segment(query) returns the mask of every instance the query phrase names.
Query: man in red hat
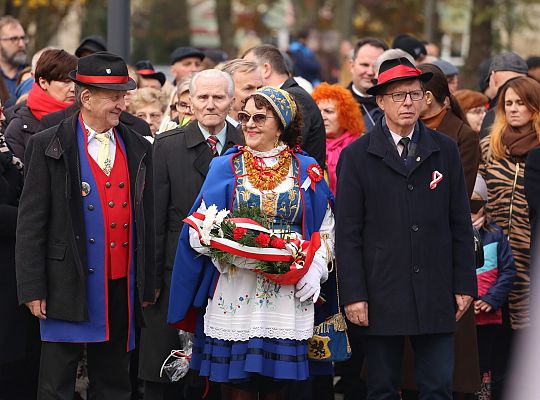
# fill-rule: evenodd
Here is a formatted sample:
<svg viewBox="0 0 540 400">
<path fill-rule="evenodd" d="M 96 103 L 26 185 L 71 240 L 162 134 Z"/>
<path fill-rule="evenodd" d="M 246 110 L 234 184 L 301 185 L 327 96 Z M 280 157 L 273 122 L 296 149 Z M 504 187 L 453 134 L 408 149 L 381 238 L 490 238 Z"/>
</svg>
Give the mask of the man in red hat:
<svg viewBox="0 0 540 400">
<path fill-rule="evenodd" d="M 477 292 L 474 265 L 474 250 L 468 198 L 458 150 L 454 141 L 443 134 L 426 128 L 418 119 L 425 93 L 423 83 L 431 78 L 432 73 L 423 73 L 405 58 L 385 60 L 379 69 L 378 84 L 366 91 L 374 96 L 384 115 L 371 130 L 343 151 L 337 168 L 338 176 L 336 203 L 336 252 L 340 278 L 340 298 L 349 321 L 360 326 L 362 330 L 368 370 L 368 399 L 400 400 L 399 387 L 404 338 L 409 336 L 415 353 L 416 378 L 421 400 L 452 400 L 453 356 L 455 324 L 467 309 Z"/>
<path fill-rule="evenodd" d="M 77 365 L 86 347 L 90 398 L 129 400 L 131 391 L 129 373 L 130 352 L 135 346 L 134 328 L 142 306 L 155 300 L 154 241 L 152 171 L 152 151 L 149 142 L 119 122 L 120 115 L 126 108 L 124 98 L 126 91 L 134 89 L 137 84 L 129 77 L 125 62 L 118 56 L 104 51 L 78 59 L 77 70 L 70 73 L 69 78 L 76 83 L 75 95 L 80 111 L 54 127 L 34 135 L 29 141 L 25 157 L 26 179 L 21 198 L 17 232 L 16 263 L 19 302 L 26 305 L 40 321 L 42 345 L 38 399 L 73 399 Z"/>
</svg>

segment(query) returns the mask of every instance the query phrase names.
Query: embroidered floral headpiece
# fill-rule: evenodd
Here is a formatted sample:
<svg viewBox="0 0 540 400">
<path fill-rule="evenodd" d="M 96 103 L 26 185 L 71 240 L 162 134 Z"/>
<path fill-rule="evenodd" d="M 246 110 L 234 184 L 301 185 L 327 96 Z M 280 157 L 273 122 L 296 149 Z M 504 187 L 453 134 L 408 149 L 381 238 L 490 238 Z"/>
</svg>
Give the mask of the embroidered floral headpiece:
<svg viewBox="0 0 540 400">
<path fill-rule="evenodd" d="M 274 88 L 269 86 L 267 86 L 257 90 L 256 94 L 263 96 L 267 100 L 268 100 L 274 109 L 277 113 L 285 129 L 289 127 L 296 114 L 296 104 L 291 97 L 289 93 L 281 89 Z"/>
</svg>

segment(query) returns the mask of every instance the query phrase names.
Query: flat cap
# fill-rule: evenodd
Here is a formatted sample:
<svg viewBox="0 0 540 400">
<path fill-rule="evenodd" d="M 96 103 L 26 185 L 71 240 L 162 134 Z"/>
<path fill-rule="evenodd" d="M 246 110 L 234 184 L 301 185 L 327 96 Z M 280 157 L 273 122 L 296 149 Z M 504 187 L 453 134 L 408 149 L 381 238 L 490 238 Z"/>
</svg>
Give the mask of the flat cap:
<svg viewBox="0 0 540 400">
<path fill-rule="evenodd" d="M 191 47 L 178 47 L 170 54 L 171 65 L 185 58 L 194 57 L 198 58 L 202 61 L 205 56 L 203 52 L 195 48 Z"/>
<path fill-rule="evenodd" d="M 511 71 L 519 73 L 526 75 L 528 72 L 528 66 L 524 59 L 517 54 L 513 52 L 503 52 L 493 57 L 490 66 L 490 73 L 494 71 Z"/>
</svg>

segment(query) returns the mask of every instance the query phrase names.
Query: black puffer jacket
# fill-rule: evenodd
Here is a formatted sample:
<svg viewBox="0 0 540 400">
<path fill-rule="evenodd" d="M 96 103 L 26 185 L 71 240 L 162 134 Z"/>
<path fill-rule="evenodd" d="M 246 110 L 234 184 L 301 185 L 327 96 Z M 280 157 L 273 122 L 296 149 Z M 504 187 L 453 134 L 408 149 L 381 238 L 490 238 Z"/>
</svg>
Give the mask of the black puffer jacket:
<svg viewBox="0 0 540 400">
<path fill-rule="evenodd" d="M 32 135 L 39 131 L 40 122 L 31 112 L 27 105 L 19 108 L 15 108 L 5 132 L 5 137 L 6 141 L 12 150 L 15 156 L 22 160 L 24 159 L 24 154 L 28 141 Z"/>
</svg>

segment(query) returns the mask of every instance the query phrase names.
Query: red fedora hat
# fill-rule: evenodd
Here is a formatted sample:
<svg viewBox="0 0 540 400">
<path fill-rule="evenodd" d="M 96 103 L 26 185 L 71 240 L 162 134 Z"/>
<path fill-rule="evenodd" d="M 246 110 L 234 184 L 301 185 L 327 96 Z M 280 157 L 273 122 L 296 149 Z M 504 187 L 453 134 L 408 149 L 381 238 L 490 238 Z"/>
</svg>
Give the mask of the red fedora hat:
<svg viewBox="0 0 540 400">
<path fill-rule="evenodd" d="M 377 84 L 367 90 L 367 94 L 374 95 L 380 94 L 390 83 L 406 80 L 417 79 L 423 82 L 427 82 L 431 79 L 433 74 L 430 72 L 423 72 L 417 68 L 406 58 L 402 58 L 390 59 L 383 62 L 379 69 L 379 74 L 377 80 Z"/>
</svg>

